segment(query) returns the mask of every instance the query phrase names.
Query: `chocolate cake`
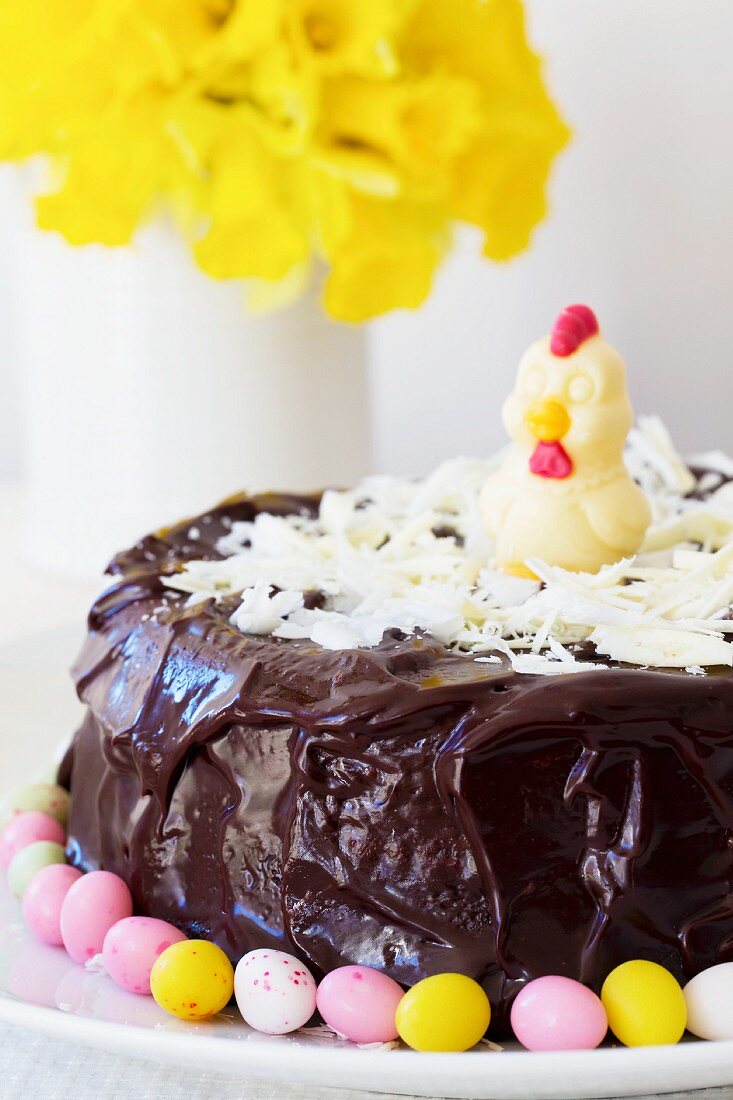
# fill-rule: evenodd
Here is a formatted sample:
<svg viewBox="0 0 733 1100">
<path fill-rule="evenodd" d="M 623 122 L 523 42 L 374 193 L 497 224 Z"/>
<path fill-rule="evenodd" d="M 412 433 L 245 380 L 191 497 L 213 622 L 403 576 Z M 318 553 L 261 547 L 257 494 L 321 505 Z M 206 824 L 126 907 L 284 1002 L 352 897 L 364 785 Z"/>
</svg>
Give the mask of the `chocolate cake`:
<svg viewBox="0 0 733 1100">
<path fill-rule="evenodd" d="M 507 1025 L 507 1008 L 523 984 L 547 973 L 575 978 L 598 991 L 611 969 L 633 958 L 660 963 L 681 981 L 733 955 L 733 461 L 716 452 L 686 466 L 655 417 L 633 422 L 622 358 L 602 337 L 592 309 L 574 304 L 560 314 L 550 335 L 528 348 L 502 415 L 515 446 L 494 460 L 455 459 L 421 481 L 379 477 L 317 497 L 237 496 L 198 518 L 147 538 L 112 562 L 115 585 L 96 602 L 74 676 L 88 713 L 63 762 L 59 779 L 71 789 L 70 856 L 79 868 L 113 870 L 128 883 L 138 910 L 220 944 L 235 963 L 253 947 L 286 948 L 321 975 L 349 962 L 374 967 L 408 986 L 431 974 L 460 971 L 484 984 L 499 1031 Z"/>
<path fill-rule="evenodd" d="M 68 839 L 72 861 L 82 869 L 109 868 L 129 883 L 137 909 L 218 943 L 235 962 L 250 948 L 269 945 L 295 952 L 318 973 L 352 961 L 377 967 L 408 986 L 432 972 L 461 971 L 484 983 L 501 1029 L 511 998 L 527 980 L 549 972 L 576 977 L 597 990 L 612 967 L 637 956 L 660 962 L 681 980 L 733 955 L 733 675 L 706 646 L 730 647 L 716 562 L 727 556 L 732 523 L 721 518 L 728 468 L 690 472 L 661 461 L 636 465 L 657 512 L 645 556 L 584 580 L 556 571 L 531 581 L 478 571 L 463 584 L 477 551 L 474 506 L 487 465 L 452 464 L 421 484 L 371 478 L 356 491 L 315 497 L 239 496 L 198 518 L 147 538 L 112 562 L 113 585 L 90 610 L 89 634 L 73 674 L 88 712 L 61 766 L 60 779 L 73 793 Z M 345 573 L 383 556 L 392 545 L 391 577 L 431 569 L 436 593 L 483 601 L 453 616 L 444 608 L 431 625 L 419 600 L 410 618 L 394 596 L 364 597 L 358 615 L 344 603 Z M 617 636 L 629 630 L 646 658 L 665 613 L 674 645 L 700 644 L 704 663 L 654 668 L 644 658 L 632 667 Z M 689 603 L 705 592 L 716 637 Z M 670 593 L 683 584 L 678 601 L 685 614 L 670 611 Z M 241 572 L 264 577 L 264 593 Z M 296 574 L 300 600 L 287 587 Z"/>
</svg>

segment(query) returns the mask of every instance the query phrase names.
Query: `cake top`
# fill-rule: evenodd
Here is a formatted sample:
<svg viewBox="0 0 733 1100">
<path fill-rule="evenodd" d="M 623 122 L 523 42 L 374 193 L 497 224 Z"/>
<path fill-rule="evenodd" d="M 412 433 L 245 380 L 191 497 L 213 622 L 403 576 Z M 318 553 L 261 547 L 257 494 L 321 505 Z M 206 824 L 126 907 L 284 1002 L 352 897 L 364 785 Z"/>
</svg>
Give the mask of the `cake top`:
<svg viewBox="0 0 733 1100">
<path fill-rule="evenodd" d="M 625 457 L 627 467 L 651 504 L 652 520 L 639 553 L 592 573 L 571 572 L 533 557 L 527 564 L 537 579 L 510 576 L 494 566 L 494 550 L 482 523 L 479 501 L 482 487 L 503 459 L 450 459 L 421 481 L 374 475 L 350 490 L 324 492 L 317 514 L 257 514 L 252 521 L 235 522 L 215 546 L 222 560 L 189 560 L 164 577 L 165 585 L 188 594 L 190 602 L 238 597 L 230 622 L 245 634 L 311 640 L 330 650 L 374 647 L 388 629 L 427 633 L 448 648 L 491 662 L 508 660 L 517 671 L 538 674 L 573 673 L 608 662 L 684 669 L 698 676 L 711 666 L 733 666 L 733 620 L 729 619 L 733 595 L 733 460 L 718 452 L 693 457 L 687 465 L 676 452 L 661 421 L 648 416 L 631 432 Z M 199 532 L 191 527 L 187 539 L 195 543 Z"/>
</svg>

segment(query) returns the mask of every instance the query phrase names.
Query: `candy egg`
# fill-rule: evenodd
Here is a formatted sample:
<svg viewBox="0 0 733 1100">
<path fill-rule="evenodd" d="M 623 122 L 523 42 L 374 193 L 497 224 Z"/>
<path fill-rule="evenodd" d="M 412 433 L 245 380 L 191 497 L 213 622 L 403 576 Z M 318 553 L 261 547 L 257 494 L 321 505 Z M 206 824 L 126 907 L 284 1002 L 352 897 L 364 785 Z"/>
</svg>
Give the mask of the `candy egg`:
<svg viewBox="0 0 733 1100">
<path fill-rule="evenodd" d="M 594 1049 L 604 1040 L 608 1026 L 606 1013 L 602 1003 L 595 993 L 579 982 L 562 976 L 543 976 L 528 983 L 518 994 L 511 1008 L 511 1025 L 516 1037 L 528 1050 L 537 1051 Z"/>
<path fill-rule="evenodd" d="M 71 886 L 62 904 L 60 920 L 60 926 L 63 944 L 71 958 L 78 963 L 83 963 L 102 951 L 105 936 L 113 925 L 132 914 L 132 899 L 128 887 L 120 877 L 110 872 L 100 870 L 85 874 Z"/>
<path fill-rule="evenodd" d="M 30 844 L 40 841 L 50 841 L 64 845 L 66 840 L 64 828 L 55 818 L 46 813 L 38 811 L 25 811 L 14 815 L 4 829 L 0 838 L 0 866 L 7 868 L 17 852 Z"/>
<path fill-rule="evenodd" d="M 683 991 L 687 1009 L 687 1029 L 698 1038 L 709 1040 L 733 1039 L 733 962 L 726 962 L 711 967 L 703 971 L 689 981 Z"/>
<path fill-rule="evenodd" d="M 174 926 L 162 920 L 141 916 L 130 916 L 119 921 L 111 927 L 105 936 L 102 953 L 105 968 L 112 979 L 122 988 L 136 994 L 150 995 L 150 975 L 154 964 L 159 956 L 173 944 L 185 941 L 187 936 Z"/>
<path fill-rule="evenodd" d="M 62 826 L 66 826 L 68 817 L 69 795 L 65 789 L 53 783 L 33 783 L 15 789 L 0 800 L 0 830 L 4 828 L 15 814 L 25 811 L 41 811 L 55 818 Z"/>
<path fill-rule="evenodd" d="M 357 1043 L 382 1043 L 396 1039 L 398 1035 L 395 1019 L 396 1009 L 404 994 L 402 988 L 389 976 L 372 968 L 350 964 L 332 971 L 323 979 L 317 990 L 316 1005 L 326 1024 L 340 1034 Z"/>
<path fill-rule="evenodd" d="M 425 978 L 412 987 L 403 997 L 396 1009 L 396 1025 L 400 1036 L 407 1045 L 418 1051 L 464 1051 L 475 1045 L 483 1036 L 489 1025 L 491 1012 L 489 1001 L 480 985 L 472 979 L 457 973 L 444 973 Z"/>
<path fill-rule="evenodd" d="M 237 965 L 235 976 L 235 994 L 238 1006 L 247 1024 L 256 1030 L 270 1034 L 284 1034 L 301 1028 L 312 1016 L 316 1006 L 316 984 L 307 967 L 292 955 L 271 949 L 258 949 L 246 953 Z"/>
<path fill-rule="evenodd" d="M 36 938 L 47 944 L 55 946 L 61 945 L 60 916 L 62 904 L 71 886 L 83 874 L 80 870 L 65 864 L 51 864 L 41 869 L 30 882 L 23 895 L 23 913 L 26 926 Z"/>
<path fill-rule="evenodd" d="M 7 877 L 8 885 L 15 896 L 21 899 L 33 879 L 40 870 L 52 864 L 64 864 L 66 860 L 65 850 L 62 845 L 51 841 L 42 840 L 28 845 L 20 850 L 13 858 L 8 868 Z"/>
<path fill-rule="evenodd" d="M 214 944 L 203 940 L 186 940 L 171 945 L 158 958 L 153 966 L 150 977 L 150 986 L 153 997 L 159 1006 L 169 1013 L 182 1019 L 199 1021 L 209 1018 L 225 1007 L 231 997 L 234 984 L 233 966 L 222 950 Z"/>
<path fill-rule="evenodd" d="M 626 1046 L 666 1045 L 678 1043 L 685 1029 L 687 1013 L 685 999 L 678 983 L 666 969 L 655 963 L 644 960 L 631 960 L 615 968 L 606 978 L 601 991 L 601 999 L 607 1014 L 609 1025 L 615 1036 Z"/>
</svg>

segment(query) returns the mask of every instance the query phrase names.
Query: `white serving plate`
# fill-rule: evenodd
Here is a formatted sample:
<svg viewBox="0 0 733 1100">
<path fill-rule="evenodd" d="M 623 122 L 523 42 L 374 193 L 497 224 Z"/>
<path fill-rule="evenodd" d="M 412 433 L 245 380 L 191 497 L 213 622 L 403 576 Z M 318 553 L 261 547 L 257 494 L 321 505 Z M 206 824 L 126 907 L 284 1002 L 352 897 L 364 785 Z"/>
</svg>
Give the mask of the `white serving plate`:
<svg viewBox="0 0 733 1100">
<path fill-rule="evenodd" d="M 249 1077 L 259 1077 L 296 1084 L 435 1097 L 550 1100 L 638 1095 L 733 1085 L 733 1041 L 713 1043 L 686 1041 L 674 1047 L 608 1048 L 587 1052 L 533 1054 L 514 1048 L 498 1053 L 482 1050 L 461 1054 L 419 1054 L 406 1050 L 365 1050 L 322 1034 L 275 1037 L 260 1036 L 246 1026 L 234 1007 L 207 1024 L 189 1024 L 166 1015 L 151 999 L 122 992 L 106 975 L 74 965 L 63 950 L 38 943 L 24 928 L 20 906 L 0 880 L 0 1022 L 22 1026 L 81 1045 L 123 1055 Z M 44 649 L 37 638 L 0 651 L 0 694 L 12 703 L 0 721 L 0 756 L 4 787 L 28 776 L 29 769 L 18 765 L 20 739 L 41 770 L 78 717 L 72 689 L 56 666 L 58 639 Z M 31 690 L 33 700 L 32 715 L 26 703 Z"/>
<path fill-rule="evenodd" d="M 733 1084 L 733 1041 L 710 1043 L 690 1041 L 674 1047 L 610 1048 L 587 1052 L 532 1054 L 515 1048 L 497 1052 L 479 1050 L 463 1054 L 419 1054 L 406 1050 L 362 1049 L 322 1034 L 266 1037 L 249 1030 L 233 1007 L 209 1023 L 192 1025 L 166 1015 L 151 999 L 122 992 L 105 974 L 74 965 L 63 950 L 38 943 L 23 927 L 20 907 L 3 883 L 0 887 L 0 1021 L 27 1027 L 57 1038 L 127 1056 L 297 1084 L 338 1087 L 434 1097 L 488 1098 L 557 1098 L 630 1096 Z"/>
</svg>

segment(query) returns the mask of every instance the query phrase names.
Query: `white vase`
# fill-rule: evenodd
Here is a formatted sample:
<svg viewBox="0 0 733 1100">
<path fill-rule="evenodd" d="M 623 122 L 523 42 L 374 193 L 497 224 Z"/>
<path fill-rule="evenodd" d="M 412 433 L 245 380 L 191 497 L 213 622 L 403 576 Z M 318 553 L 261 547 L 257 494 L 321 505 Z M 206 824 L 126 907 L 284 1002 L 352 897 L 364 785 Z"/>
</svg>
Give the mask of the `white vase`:
<svg viewBox="0 0 733 1100">
<path fill-rule="evenodd" d="M 15 278 L 18 356 L 24 385 L 28 483 L 28 551 L 35 564 L 71 575 L 97 574 L 114 552 L 148 531 L 194 513 L 241 489 L 311 489 L 349 483 L 365 473 L 368 463 L 368 405 L 365 332 L 329 321 L 312 295 L 281 311 L 257 319 L 246 314 L 241 286 L 211 281 L 196 269 L 174 232 L 163 224 L 148 228 L 129 249 L 71 248 L 56 235 L 43 234 L 28 225 L 19 231 Z"/>
</svg>

